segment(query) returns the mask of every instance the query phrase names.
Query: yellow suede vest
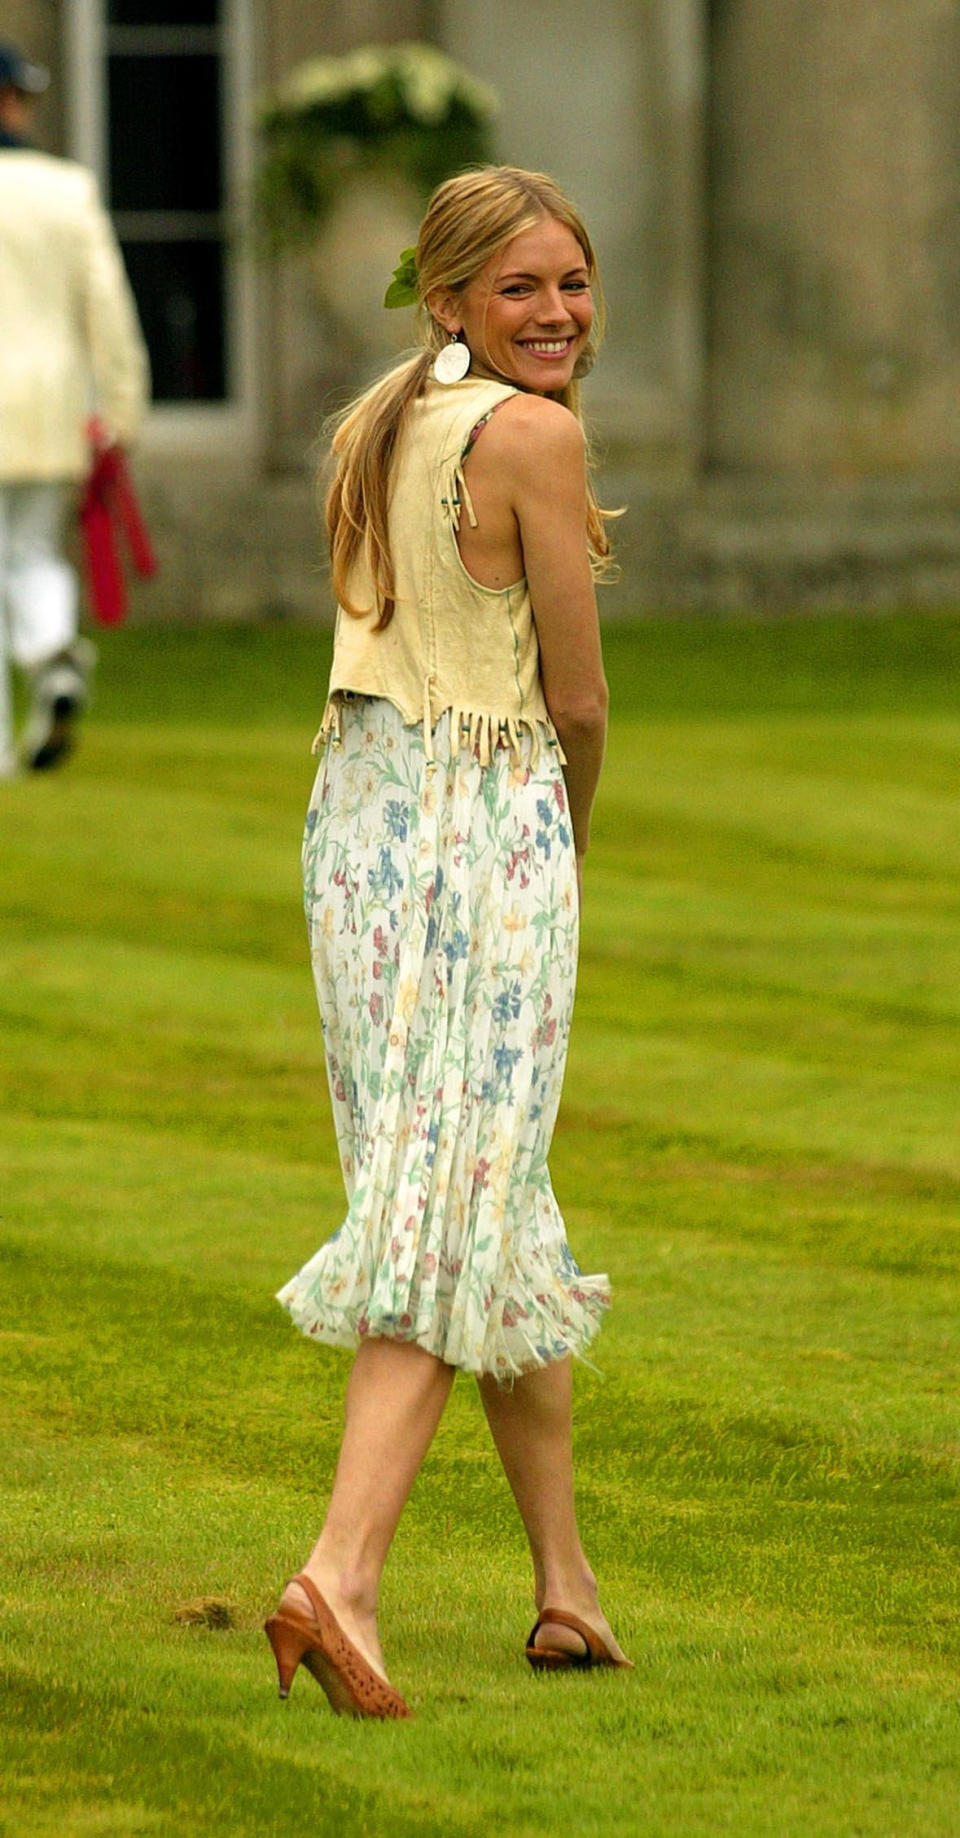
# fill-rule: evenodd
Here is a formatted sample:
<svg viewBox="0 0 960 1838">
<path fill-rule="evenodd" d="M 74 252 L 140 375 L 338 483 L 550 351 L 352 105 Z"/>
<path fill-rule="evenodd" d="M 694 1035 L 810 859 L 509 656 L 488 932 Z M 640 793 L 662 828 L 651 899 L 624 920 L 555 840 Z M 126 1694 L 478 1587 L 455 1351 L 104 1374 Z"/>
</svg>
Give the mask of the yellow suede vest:
<svg viewBox="0 0 960 1838">
<path fill-rule="evenodd" d="M 374 612 L 357 619 L 338 608 L 328 701 L 314 749 L 327 737 L 338 738 L 342 692 L 386 698 L 396 705 L 407 725 L 422 723 L 427 761 L 433 760 L 433 729 L 442 714 L 449 709 L 451 753 L 465 747 L 487 765 L 497 744 L 507 745 L 518 758 L 521 732 L 530 732 L 535 763 L 542 735 L 563 755 L 542 694 L 536 629 L 526 579 L 500 590 L 482 586 L 465 569 L 456 540 L 462 512 L 474 528 L 477 522 L 462 468 L 472 429 L 503 400 L 517 392 L 508 385 L 469 377 L 447 387 L 429 379 L 423 395 L 410 406 L 396 461 L 389 515 L 389 533 L 396 585 L 396 606 L 390 625 L 378 632 Z M 373 587 L 365 564 L 358 564 L 349 584 L 353 604 L 373 606 Z"/>
</svg>

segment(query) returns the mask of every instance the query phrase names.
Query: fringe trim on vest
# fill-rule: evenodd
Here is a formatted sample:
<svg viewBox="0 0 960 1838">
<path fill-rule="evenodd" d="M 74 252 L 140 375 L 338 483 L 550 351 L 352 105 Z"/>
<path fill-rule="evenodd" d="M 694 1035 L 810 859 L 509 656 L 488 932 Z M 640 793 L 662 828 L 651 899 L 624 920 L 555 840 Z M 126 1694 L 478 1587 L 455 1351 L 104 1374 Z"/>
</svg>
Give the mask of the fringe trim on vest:
<svg viewBox="0 0 960 1838">
<path fill-rule="evenodd" d="M 531 743 L 530 765 L 535 769 L 539 762 L 543 740 L 555 752 L 561 765 L 566 763 L 566 757 L 552 725 L 534 717 L 499 715 L 484 711 L 478 712 L 459 705 L 449 705 L 449 711 L 450 758 L 454 759 L 463 750 L 478 760 L 482 767 L 489 765 L 497 748 L 507 746 L 515 766 L 522 763 L 521 743 L 524 730 L 529 734 Z M 341 743 L 342 699 L 339 690 L 327 702 L 320 727 L 313 741 L 311 751 L 315 754 L 327 743 L 337 746 Z M 422 722 L 425 757 L 429 768 L 435 763 L 429 680 L 424 685 L 424 706 Z"/>
<path fill-rule="evenodd" d="M 462 461 L 455 464 L 448 487 L 450 497 L 441 497 L 441 505 L 450 522 L 455 533 L 459 533 L 461 521 L 461 507 L 465 506 L 470 527 L 477 528 L 478 522 L 463 470 Z"/>
</svg>

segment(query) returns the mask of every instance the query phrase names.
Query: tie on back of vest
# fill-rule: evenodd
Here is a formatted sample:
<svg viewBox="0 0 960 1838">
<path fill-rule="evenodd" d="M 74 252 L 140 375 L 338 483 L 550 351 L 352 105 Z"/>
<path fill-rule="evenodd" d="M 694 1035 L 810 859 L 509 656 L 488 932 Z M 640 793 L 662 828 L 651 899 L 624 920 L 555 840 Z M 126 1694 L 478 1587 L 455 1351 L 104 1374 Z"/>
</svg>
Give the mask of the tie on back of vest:
<svg viewBox="0 0 960 1838">
<path fill-rule="evenodd" d="M 469 377 L 447 387 L 430 380 L 410 409 L 397 454 L 389 513 L 389 532 L 396 587 L 395 611 L 388 627 L 376 632 L 373 586 L 366 563 L 358 563 L 349 582 L 351 601 L 372 610 L 359 619 L 339 608 L 327 705 L 314 746 L 339 735 L 340 697 L 347 691 L 393 701 L 409 726 L 422 721 L 426 758 L 433 762 L 433 729 L 443 712 L 450 710 L 450 752 L 465 748 L 487 765 L 497 744 L 507 744 L 518 759 L 522 732 L 530 732 L 534 763 L 543 737 L 563 756 L 542 692 L 536 629 L 526 578 L 502 589 L 487 588 L 467 573 L 456 539 L 464 515 L 471 527 L 478 527 L 463 468 L 473 431 L 500 403 L 518 392 L 508 385 Z"/>
</svg>

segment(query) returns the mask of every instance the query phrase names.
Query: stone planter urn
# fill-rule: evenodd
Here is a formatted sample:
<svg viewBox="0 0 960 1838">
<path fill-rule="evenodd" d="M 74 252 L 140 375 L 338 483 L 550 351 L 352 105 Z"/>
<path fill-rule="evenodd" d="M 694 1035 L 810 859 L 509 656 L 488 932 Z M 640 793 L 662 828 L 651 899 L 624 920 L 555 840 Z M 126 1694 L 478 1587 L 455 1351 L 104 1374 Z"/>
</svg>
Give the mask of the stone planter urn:
<svg viewBox="0 0 960 1838">
<path fill-rule="evenodd" d="M 452 173 L 490 158 L 489 126 L 498 106 L 494 93 L 433 44 L 404 42 L 360 47 L 339 57 L 314 57 L 295 67 L 258 103 L 259 149 L 254 214 L 262 252 L 275 257 L 299 255 L 319 319 L 327 381 L 332 385 L 361 383 L 413 341 L 410 314 L 385 311 L 382 300 L 403 250 L 414 243 L 424 203 L 435 186 Z"/>
<path fill-rule="evenodd" d="M 415 243 L 422 207 L 422 197 L 402 173 L 366 171 L 347 180 L 328 213 L 305 260 L 311 288 L 324 322 L 327 338 L 339 348 L 348 368 L 368 375 L 398 355 L 412 342 L 411 314 L 384 310 L 384 293 L 403 249 Z"/>
</svg>

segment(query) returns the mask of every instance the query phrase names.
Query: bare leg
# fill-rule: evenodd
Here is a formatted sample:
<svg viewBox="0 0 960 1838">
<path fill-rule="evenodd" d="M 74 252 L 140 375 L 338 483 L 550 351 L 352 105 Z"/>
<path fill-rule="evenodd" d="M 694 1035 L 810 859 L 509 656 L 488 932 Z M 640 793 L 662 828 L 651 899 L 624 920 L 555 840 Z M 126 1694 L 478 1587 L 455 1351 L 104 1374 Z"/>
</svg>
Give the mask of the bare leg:
<svg viewBox="0 0 960 1838">
<path fill-rule="evenodd" d="M 357 1353 L 347 1386 L 344 1434 L 327 1515 L 319 1538 L 305 1568 L 347 1635 L 385 1678 L 376 1620 L 380 1574 L 399 1519 L 441 1417 L 454 1377 L 454 1369 L 414 1344 L 384 1339 L 365 1340 Z M 288 1607 L 310 1613 L 310 1604 L 298 1584 L 290 1584 L 283 1598 Z"/>
<path fill-rule="evenodd" d="M 572 1363 L 569 1357 L 518 1379 L 511 1391 L 502 1390 L 492 1378 L 481 1378 L 479 1387 L 488 1422 L 529 1539 L 534 1569 L 534 1592 L 538 1610 L 547 1605 L 572 1612 L 598 1631 L 616 1656 L 625 1658 L 598 1606 L 596 1580 L 581 1546 L 575 1512 L 571 1436 Z M 575 1632 L 552 1623 L 542 1629 L 542 1644 L 582 1653 L 585 1644 Z"/>
</svg>

